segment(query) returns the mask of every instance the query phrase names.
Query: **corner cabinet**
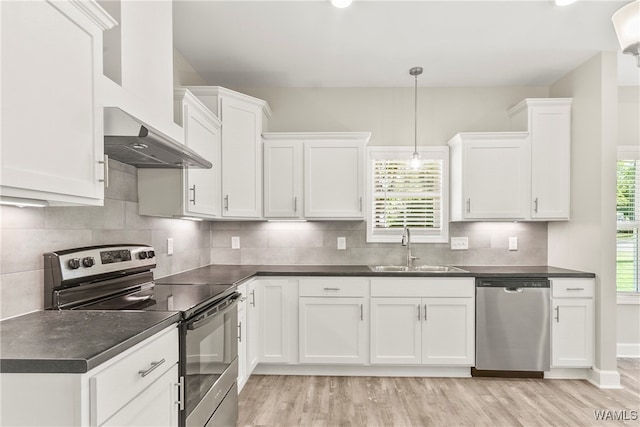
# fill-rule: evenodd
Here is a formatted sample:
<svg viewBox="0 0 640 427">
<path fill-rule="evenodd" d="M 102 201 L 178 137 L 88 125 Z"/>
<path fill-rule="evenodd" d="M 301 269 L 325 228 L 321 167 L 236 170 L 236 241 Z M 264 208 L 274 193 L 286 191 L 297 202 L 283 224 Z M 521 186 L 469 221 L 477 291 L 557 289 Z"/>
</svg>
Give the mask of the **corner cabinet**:
<svg viewBox="0 0 640 427">
<path fill-rule="evenodd" d="M 483 132 L 481 133 L 459 133 L 449 141 L 451 165 L 451 221 L 498 220 L 523 220 L 529 218 L 530 178 L 530 152 L 527 132 Z"/>
<path fill-rule="evenodd" d="M 298 218 L 328 220 L 359 220 L 364 219 L 365 148 L 372 134 L 365 132 L 348 132 L 344 133 L 263 133 L 265 156 L 264 187 L 265 201 L 265 218 Z"/>
<path fill-rule="evenodd" d="M 551 368 L 588 368 L 593 366 L 594 344 L 595 331 L 594 326 L 594 279 L 551 279 L 552 294 L 551 333 L 552 337 L 551 354 Z"/>
<path fill-rule="evenodd" d="M 229 218 L 262 218 L 262 142 L 261 135 L 270 116 L 270 109 L 266 102 L 225 88 L 214 86 L 189 86 L 188 89 L 210 109 L 222 121 L 221 148 L 221 158 L 222 172 L 221 179 L 222 217 Z"/>
<path fill-rule="evenodd" d="M 176 217 L 219 218 L 221 214 L 220 181 L 221 180 L 220 149 L 221 123 L 209 109 L 186 89 L 176 89 L 174 94 L 175 122 L 183 127 L 185 144 L 211 162 L 213 166 L 209 169 L 190 168 L 178 169 L 138 169 L 139 213 L 145 215 Z"/>
<path fill-rule="evenodd" d="M 531 203 L 530 216 L 531 220 L 568 220 L 570 215 L 570 157 L 571 135 L 571 109 L 572 99 L 568 98 L 545 99 L 534 99 L 528 98 L 516 105 L 508 111 L 514 130 L 528 131 L 531 145 Z"/>
<path fill-rule="evenodd" d="M 56 205 L 103 205 L 104 181 L 107 166 L 103 154 L 103 123 L 101 94 L 99 80 L 102 74 L 103 31 L 117 24 L 95 1 L 38 1 L 0 1 L 2 37 L 1 136 L 2 140 L 0 190 L 2 197 L 26 198 L 44 200 Z"/>
</svg>

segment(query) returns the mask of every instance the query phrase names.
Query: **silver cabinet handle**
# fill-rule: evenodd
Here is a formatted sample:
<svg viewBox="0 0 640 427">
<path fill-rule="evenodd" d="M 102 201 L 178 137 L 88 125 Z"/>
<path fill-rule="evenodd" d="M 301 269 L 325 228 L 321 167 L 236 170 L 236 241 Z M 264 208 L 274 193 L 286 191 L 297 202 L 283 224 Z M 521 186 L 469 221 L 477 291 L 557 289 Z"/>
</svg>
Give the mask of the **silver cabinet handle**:
<svg viewBox="0 0 640 427">
<path fill-rule="evenodd" d="M 297 197 L 294 197 L 294 213 L 297 213 Z"/>
<path fill-rule="evenodd" d="M 363 198 L 361 197 L 359 198 L 359 202 L 360 212 L 364 211 L 363 210 Z"/>
<path fill-rule="evenodd" d="M 470 210 L 471 202 L 469 197 L 466 202 L 466 209 L 467 213 L 470 213 Z"/>
<path fill-rule="evenodd" d="M 164 363 L 165 363 L 166 360 L 164 358 L 159 361 L 155 362 L 151 362 L 151 366 L 148 369 L 144 370 L 139 370 L 138 372 L 141 377 L 144 377 L 151 373 L 154 370 Z"/>
<path fill-rule="evenodd" d="M 360 320 L 362 321 L 364 320 L 363 315 L 363 304 L 360 304 Z"/>
<path fill-rule="evenodd" d="M 555 309 L 556 311 L 556 322 L 559 323 L 559 311 L 560 307 L 558 306 L 557 305 Z"/>
<path fill-rule="evenodd" d="M 342 288 L 338 288 L 324 287 L 326 288 L 322 288 L 326 291 L 340 291 L 341 289 Z"/>
<path fill-rule="evenodd" d="M 417 318 L 420 323 L 421 319 L 421 307 L 419 303 L 417 307 L 418 315 L 417 313 Z"/>
<path fill-rule="evenodd" d="M 179 405 L 179 410 L 184 410 L 185 402 L 184 395 L 185 397 L 184 384 L 184 376 L 181 376 L 178 383 L 176 385 L 178 386 L 179 392 L 179 399 L 175 403 Z"/>
<path fill-rule="evenodd" d="M 193 199 L 188 200 L 193 204 L 195 205 L 196 203 L 196 186 L 195 184 L 188 190 L 193 192 Z"/>
<path fill-rule="evenodd" d="M 537 213 L 538 213 L 538 198 L 536 197 L 534 201 L 534 212 Z"/>
<path fill-rule="evenodd" d="M 225 211 L 228 211 L 229 209 L 229 195 L 226 195 L 224 199 L 224 207 Z"/>
<path fill-rule="evenodd" d="M 240 321 L 238 324 L 238 341 L 241 342 L 242 342 L 242 324 Z"/>
<path fill-rule="evenodd" d="M 585 289 L 581 287 L 576 287 L 574 288 L 566 288 L 567 291 L 582 291 Z"/>
<path fill-rule="evenodd" d="M 252 297 L 250 305 L 251 304 L 254 308 L 255 306 L 255 289 L 251 291 L 251 295 Z"/>
<path fill-rule="evenodd" d="M 98 165 L 99 164 L 103 165 L 103 178 L 98 180 L 99 182 L 103 182 L 105 188 L 109 188 L 109 157 L 108 155 L 104 155 L 104 157 L 102 161 L 98 161 Z"/>
<path fill-rule="evenodd" d="M 427 304 L 424 304 L 424 314 L 423 318 L 426 323 L 427 320 Z"/>
</svg>

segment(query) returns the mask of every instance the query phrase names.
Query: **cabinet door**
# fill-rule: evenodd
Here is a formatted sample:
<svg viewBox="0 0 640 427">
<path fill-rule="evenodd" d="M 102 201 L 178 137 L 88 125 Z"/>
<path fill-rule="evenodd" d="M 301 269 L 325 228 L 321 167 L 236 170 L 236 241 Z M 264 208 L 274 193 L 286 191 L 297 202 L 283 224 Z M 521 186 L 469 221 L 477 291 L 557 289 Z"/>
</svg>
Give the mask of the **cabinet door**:
<svg viewBox="0 0 640 427">
<path fill-rule="evenodd" d="M 349 141 L 334 140 L 330 141 L 306 141 L 304 157 L 305 214 L 306 218 L 329 218 L 362 219 L 364 214 L 363 208 L 364 184 L 364 143 L 360 141 Z"/>
<path fill-rule="evenodd" d="M 246 328 L 247 364 L 247 375 L 250 376 L 258 363 L 258 345 L 259 341 L 258 334 L 258 314 L 256 288 L 256 281 L 252 281 L 247 284 L 246 319 Z"/>
<path fill-rule="evenodd" d="M 97 79 L 102 70 L 102 31 L 73 2 L 22 1 L 4 2 L 0 3 L 1 13 L 2 43 L 1 119 L 1 192 L 2 196 L 27 197 L 67 203 L 101 205 L 104 194 L 103 178 L 104 174 L 103 153 L 103 119 Z"/>
<path fill-rule="evenodd" d="M 302 185 L 303 141 L 264 141 L 264 216 L 270 218 L 295 218 L 302 217 Z"/>
<path fill-rule="evenodd" d="M 247 332 L 246 322 L 247 318 L 246 301 L 245 297 L 242 297 L 243 300 L 238 304 L 238 323 L 237 327 L 238 333 L 238 377 L 237 381 L 239 393 L 241 391 L 248 378 L 247 359 L 247 341 L 246 330 Z"/>
<path fill-rule="evenodd" d="M 421 363 L 421 331 L 422 307 L 420 298 L 371 298 L 371 329 L 370 333 L 371 339 L 370 346 L 371 364 L 409 364 L 416 365 Z"/>
<path fill-rule="evenodd" d="M 221 166 L 220 161 L 220 129 L 215 124 L 213 120 L 207 120 L 206 116 L 197 111 L 193 111 L 186 104 L 184 115 L 185 141 L 187 145 L 205 158 L 213 163 L 212 169 L 185 169 L 186 176 L 185 203 L 185 212 L 210 216 L 220 216 L 221 210 L 220 181 Z"/>
<path fill-rule="evenodd" d="M 532 219 L 544 220 L 555 219 L 569 219 L 570 201 L 570 104 L 557 106 L 540 106 L 532 107 L 530 114 L 531 152 L 532 172 L 531 192 L 532 202 L 531 215 Z"/>
<path fill-rule="evenodd" d="M 258 358 L 260 363 L 288 363 L 292 361 L 291 352 L 291 337 L 296 333 L 295 326 L 297 322 L 297 282 L 286 280 L 260 280 L 257 284 L 259 299 L 258 297 L 259 351 Z"/>
<path fill-rule="evenodd" d="M 568 298 L 566 299 L 553 299 L 552 326 L 552 367 L 591 367 L 593 363 L 594 341 L 593 299 L 574 299 Z"/>
<path fill-rule="evenodd" d="M 422 343 L 422 363 L 433 365 L 460 365 L 473 366 L 475 358 L 475 334 L 474 330 L 475 320 L 474 302 L 473 298 L 424 298 L 422 302 L 423 308 Z"/>
<path fill-rule="evenodd" d="M 366 336 L 367 330 L 365 320 L 368 316 L 366 298 L 300 297 L 299 302 L 299 363 L 348 364 L 363 364 L 367 362 L 367 341 Z"/>
<path fill-rule="evenodd" d="M 463 163 L 464 201 L 465 219 L 522 219 L 528 217 L 529 207 L 529 201 L 530 165 L 527 139 L 513 139 L 515 140 L 479 141 L 472 141 L 464 145 Z"/>
<path fill-rule="evenodd" d="M 157 426 L 178 427 L 178 409 L 177 405 L 178 397 L 177 389 L 178 371 L 178 365 L 174 364 L 172 368 L 165 373 L 114 415 L 101 425 L 106 427 L 111 426 L 115 427 L 136 426 Z"/>
<path fill-rule="evenodd" d="M 222 133 L 222 174 L 223 216 L 228 217 L 258 218 L 262 217 L 262 168 L 261 131 L 262 112 L 259 107 L 228 97 L 221 97 L 221 120 L 223 124 Z"/>
</svg>

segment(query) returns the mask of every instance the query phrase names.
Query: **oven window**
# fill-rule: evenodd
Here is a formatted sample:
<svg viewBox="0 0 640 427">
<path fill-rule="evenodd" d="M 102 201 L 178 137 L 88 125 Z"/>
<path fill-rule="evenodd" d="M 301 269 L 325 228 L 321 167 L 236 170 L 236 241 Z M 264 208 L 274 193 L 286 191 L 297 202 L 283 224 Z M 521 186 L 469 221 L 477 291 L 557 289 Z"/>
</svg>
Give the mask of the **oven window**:
<svg viewBox="0 0 640 427">
<path fill-rule="evenodd" d="M 188 323 L 185 343 L 186 350 L 185 359 L 186 363 L 185 370 L 186 401 L 185 408 L 187 417 L 213 386 L 223 373 L 237 357 L 237 305 L 233 304 L 220 312 L 208 318 Z"/>
</svg>

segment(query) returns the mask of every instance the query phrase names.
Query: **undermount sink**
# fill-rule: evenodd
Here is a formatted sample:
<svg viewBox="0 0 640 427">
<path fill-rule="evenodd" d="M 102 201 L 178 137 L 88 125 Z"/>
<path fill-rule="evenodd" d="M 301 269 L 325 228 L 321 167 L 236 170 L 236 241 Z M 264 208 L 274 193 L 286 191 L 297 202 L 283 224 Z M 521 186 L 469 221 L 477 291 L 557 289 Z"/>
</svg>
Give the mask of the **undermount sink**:
<svg viewBox="0 0 640 427">
<path fill-rule="evenodd" d="M 369 267 L 372 271 L 377 272 L 396 272 L 400 273 L 423 272 L 431 272 L 440 273 L 457 272 L 466 273 L 467 271 L 457 267 L 449 266 L 440 266 L 424 265 L 411 267 L 395 265 L 378 265 Z"/>
</svg>

